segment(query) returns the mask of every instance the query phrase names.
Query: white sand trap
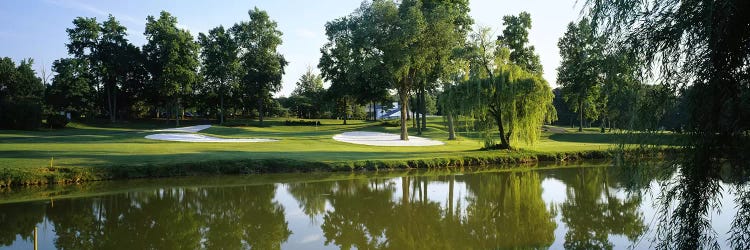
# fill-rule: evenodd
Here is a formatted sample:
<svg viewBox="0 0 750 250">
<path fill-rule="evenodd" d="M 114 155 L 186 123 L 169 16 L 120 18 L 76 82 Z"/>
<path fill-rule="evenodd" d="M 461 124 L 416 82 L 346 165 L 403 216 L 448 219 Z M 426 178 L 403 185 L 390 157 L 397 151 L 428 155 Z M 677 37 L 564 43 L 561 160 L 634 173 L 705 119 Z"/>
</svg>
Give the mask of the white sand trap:
<svg viewBox="0 0 750 250">
<path fill-rule="evenodd" d="M 207 129 L 211 127 L 211 125 L 196 125 L 198 126 L 194 126 L 175 128 L 156 130 L 154 131 L 163 132 L 178 132 L 195 133 L 205 129 Z"/>
<path fill-rule="evenodd" d="M 409 140 L 407 141 L 400 140 L 400 135 L 376 132 L 358 132 L 347 132 L 333 136 L 333 140 L 356 144 L 376 146 L 431 146 L 444 145 L 443 142 L 415 136 L 409 136 Z"/>
<path fill-rule="evenodd" d="M 196 126 L 192 126 L 186 127 L 154 130 L 160 132 L 185 132 L 183 133 L 164 133 L 145 136 L 147 139 L 168 141 L 185 142 L 273 142 L 278 140 L 273 139 L 257 138 L 235 139 L 220 138 L 198 134 L 193 134 L 211 127 L 211 125 L 198 125 Z"/>
<path fill-rule="evenodd" d="M 185 142 L 268 142 L 279 141 L 274 139 L 253 138 L 241 139 L 230 139 L 220 138 L 198 134 L 174 133 L 166 133 L 162 134 L 155 134 L 144 137 L 148 139 L 168 141 Z"/>
</svg>

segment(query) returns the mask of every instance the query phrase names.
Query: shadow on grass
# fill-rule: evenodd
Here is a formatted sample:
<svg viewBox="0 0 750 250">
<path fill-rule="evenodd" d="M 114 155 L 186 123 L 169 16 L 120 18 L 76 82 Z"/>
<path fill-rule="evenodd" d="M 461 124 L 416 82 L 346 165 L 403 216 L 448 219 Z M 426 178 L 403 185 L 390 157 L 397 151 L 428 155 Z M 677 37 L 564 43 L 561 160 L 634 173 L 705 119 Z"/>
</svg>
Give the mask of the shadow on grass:
<svg viewBox="0 0 750 250">
<path fill-rule="evenodd" d="M 483 153 L 479 151 L 439 151 L 419 153 L 409 152 L 376 152 L 346 151 L 313 151 L 291 152 L 278 151 L 258 152 L 215 150 L 208 150 L 185 153 L 163 154 L 114 154 L 110 151 L 87 151 L 86 153 L 66 151 L 17 150 L 0 152 L 0 158 L 23 160 L 48 160 L 54 156 L 56 166 L 64 166 L 69 167 L 74 166 L 99 167 L 125 166 L 151 164 L 166 165 L 172 164 L 221 161 L 271 159 L 282 159 L 313 162 L 355 161 L 378 160 L 394 160 L 432 158 L 438 155 L 447 157 L 462 153 L 467 154 Z M 426 157 L 419 157 L 423 153 Z M 74 159 L 74 162 L 66 162 Z"/>
<path fill-rule="evenodd" d="M 563 142 L 584 143 L 622 144 L 654 145 L 675 146 L 683 145 L 686 136 L 677 134 L 667 133 L 603 133 L 563 133 L 561 134 L 553 134 L 548 137 L 550 140 Z"/>
</svg>

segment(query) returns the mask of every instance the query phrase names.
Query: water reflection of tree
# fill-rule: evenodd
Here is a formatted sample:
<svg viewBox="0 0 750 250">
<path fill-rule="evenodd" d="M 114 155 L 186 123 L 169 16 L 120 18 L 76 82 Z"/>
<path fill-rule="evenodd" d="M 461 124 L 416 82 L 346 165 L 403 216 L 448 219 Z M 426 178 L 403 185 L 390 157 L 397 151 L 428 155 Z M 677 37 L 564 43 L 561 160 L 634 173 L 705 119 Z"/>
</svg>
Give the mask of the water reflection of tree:
<svg viewBox="0 0 750 250">
<path fill-rule="evenodd" d="M 560 207 L 563 222 L 567 225 L 568 231 L 565 236 L 564 248 L 569 249 L 612 249 L 613 245 L 609 240 L 609 235 L 624 235 L 633 242 L 645 232 L 645 227 L 642 213 L 638 210 L 642 200 L 639 195 L 630 196 L 622 200 L 613 193 L 605 168 L 578 168 L 559 175 L 560 179 L 567 184 L 567 200 Z"/>
<path fill-rule="evenodd" d="M 312 220 L 316 216 L 324 213 L 327 197 L 333 189 L 336 182 L 328 181 L 322 182 L 295 182 L 286 184 L 288 192 L 297 200 L 300 209 Z"/>
<path fill-rule="evenodd" d="M 0 205 L 0 246 L 11 246 L 18 236 L 25 240 L 32 240 L 34 228 L 37 224 L 43 221 L 45 211 L 43 205 L 29 206 L 28 204 L 20 203 L 14 203 L 10 204 L 4 204 Z"/>
<path fill-rule="evenodd" d="M 541 196 L 542 192 L 540 177 L 537 172 L 529 171 L 516 173 L 497 173 L 473 175 L 463 178 L 471 194 L 467 199 L 466 215 L 462 220 L 470 239 L 474 240 L 479 248 L 485 249 L 492 248 L 541 248 L 548 247 L 554 242 L 554 231 L 556 224 L 553 219 L 554 215 L 549 212 Z"/>
<path fill-rule="evenodd" d="M 126 247 L 134 249 L 194 249 L 203 247 L 235 249 L 240 248 L 267 249 L 278 249 L 291 233 L 288 229 L 283 207 L 273 200 L 276 187 L 271 185 L 224 188 L 184 188 L 164 189 L 148 192 L 126 193 L 93 198 L 84 198 L 58 201 L 47 212 L 50 221 L 54 224 L 57 236 L 55 247 L 62 249 L 109 249 Z"/>
<path fill-rule="evenodd" d="M 346 180 L 320 188 L 307 186 L 307 191 L 297 190 L 307 185 L 290 185 L 291 191 L 305 211 L 319 211 L 321 193 L 330 194 L 324 197 L 333 209 L 324 213 L 322 228 L 327 244 L 333 243 L 343 249 L 357 248 L 362 249 L 438 249 L 532 247 L 548 247 L 554 240 L 555 223 L 541 196 L 541 184 L 539 174 L 535 172 L 503 173 L 456 176 L 407 176 L 394 180 Z M 448 184 L 447 200 L 444 205 L 429 197 L 429 186 L 435 183 Z M 460 202 L 454 202 L 455 179 L 466 184 L 468 191 L 466 210 L 462 210 Z M 397 200 L 394 195 L 398 188 L 401 194 Z M 308 204 L 317 208 L 307 208 Z M 310 183 L 315 186 L 321 183 Z M 401 185 L 395 185 L 398 180 Z"/>
<path fill-rule="evenodd" d="M 395 188 L 392 183 L 381 180 L 372 180 L 357 179 L 337 182 L 335 188 L 329 191 L 330 195 L 326 197 L 334 209 L 325 213 L 323 222 L 321 226 L 328 245 L 332 243 L 343 249 L 349 249 L 353 247 L 360 249 L 373 249 L 378 248 L 379 244 L 384 241 L 383 234 L 388 224 L 392 222 L 393 204 L 392 199 Z"/>
</svg>

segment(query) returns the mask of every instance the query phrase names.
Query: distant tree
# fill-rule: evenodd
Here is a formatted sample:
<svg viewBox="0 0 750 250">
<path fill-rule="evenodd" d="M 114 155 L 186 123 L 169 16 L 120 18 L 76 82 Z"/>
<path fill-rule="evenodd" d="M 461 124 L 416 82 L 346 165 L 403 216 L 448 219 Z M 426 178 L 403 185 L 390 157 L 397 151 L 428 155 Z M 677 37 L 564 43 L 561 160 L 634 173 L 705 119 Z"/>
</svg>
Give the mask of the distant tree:
<svg viewBox="0 0 750 250">
<path fill-rule="evenodd" d="M 167 12 L 162 10 L 158 19 L 152 16 L 148 16 L 144 34 L 148 40 L 143 50 L 147 57 L 147 63 L 152 79 L 151 87 L 163 98 L 167 98 L 173 107 L 175 117 L 176 125 L 179 126 L 179 115 L 182 107 L 181 100 L 186 96 L 190 94 L 192 85 L 197 82 L 198 76 L 196 71 L 199 65 L 198 56 L 199 45 L 193 39 L 192 35 L 186 30 L 177 28 L 177 19 Z"/>
<path fill-rule="evenodd" d="M 240 53 L 239 58 L 241 67 L 240 76 L 240 82 L 245 93 L 249 97 L 254 97 L 257 103 L 257 107 L 259 116 L 259 120 L 262 124 L 264 115 L 264 103 L 271 98 L 271 94 L 281 89 L 281 80 L 284 73 L 284 68 L 288 63 L 284 58 L 277 50 L 282 43 L 282 32 L 277 29 L 277 23 L 269 18 L 268 13 L 256 7 L 248 12 L 250 20 L 241 22 L 234 25 L 231 30 L 236 40 Z"/>
<path fill-rule="evenodd" d="M 599 94 L 602 82 L 600 64 L 602 63 L 603 43 L 604 40 L 596 34 L 589 20 L 585 18 L 576 24 L 571 22 L 568 26 L 567 31 L 558 43 L 562 60 L 561 64 L 558 69 L 557 83 L 562 87 L 563 97 L 573 111 L 579 113 L 579 133 L 583 129 L 584 116 L 591 118 L 597 117 L 597 105 L 600 101 Z"/>
<path fill-rule="evenodd" d="M 321 76 L 314 73 L 310 67 L 308 67 L 307 71 L 303 74 L 297 82 L 294 90 L 289 98 L 297 115 L 302 118 L 308 118 L 319 117 L 325 91 L 323 84 L 323 80 Z"/>
<path fill-rule="evenodd" d="M 536 54 L 534 46 L 529 46 L 528 33 L 532 26 L 532 22 L 530 14 L 527 12 L 521 12 L 518 16 L 508 15 L 502 18 L 505 28 L 502 35 L 498 37 L 498 41 L 502 46 L 506 46 L 510 49 L 510 53 L 509 57 L 511 62 L 520 66 L 524 69 L 533 73 L 542 74 L 543 72 L 538 53 Z"/>
<path fill-rule="evenodd" d="M 202 48 L 201 53 L 202 63 L 201 72 L 211 92 L 218 94 L 219 98 L 220 124 L 224 124 L 224 115 L 225 111 L 224 104 L 224 96 L 230 93 L 235 87 L 240 64 L 238 58 L 238 47 L 230 32 L 225 31 L 223 25 L 209 30 L 208 35 L 200 33 L 198 37 L 199 42 Z"/>
<path fill-rule="evenodd" d="M 94 75 L 89 71 L 88 61 L 74 58 L 65 58 L 54 61 L 51 69 L 57 74 L 52 78 L 52 83 L 46 90 L 46 102 L 55 111 L 71 111 L 81 113 L 90 112 L 94 103 L 91 97 L 95 91 L 93 88 Z"/>
<path fill-rule="evenodd" d="M 348 17 L 344 17 L 326 23 L 326 34 L 328 38 L 328 42 L 321 48 L 321 57 L 318 65 L 324 78 L 330 81 L 331 85 L 327 91 L 328 97 L 335 99 L 336 111 L 343 116 L 343 124 L 347 124 L 347 119 L 351 112 L 350 105 L 352 105 L 357 95 L 355 80 L 358 72 L 356 71 L 355 50 L 352 38 L 352 30 L 356 23 L 356 19 Z"/>
<path fill-rule="evenodd" d="M 141 49 L 129 43 L 121 54 L 120 60 L 124 63 L 124 71 L 120 78 L 121 85 L 118 99 L 121 104 L 120 107 L 127 108 L 127 112 L 132 115 L 139 116 L 145 116 L 148 112 L 148 92 L 147 85 L 150 78 L 148 70 L 146 67 L 147 59 Z"/>
<path fill-rule="evenodd" d="M 642 72 L 638 69 L 640 64 L 635 56 L 624 49 L 616 49 L 612 50 L 606 50 L 601 66 L 603 77 L 603 85 L 600 92 L 600 99 L 605 101 L 601 110 L 602 124 L 602 130 L 604 126 L 605 117 L 610 123 L 610 128 L 615 127 L 624 128 L 632 130 L 637 129 L 637 116 L 638 102 L 644 99 L 642 91 L 644 85 L 641 81 L 641 76 Z"/>
<path fill-rule="evenodd" d="M 113 16 L 109 15 L 108 20 L 98 24 L 95 18 L 77 17 L 73 22 L 73 28 L 66 29 L 69 39 L 67 46 L 69 54 L 78 61 L 79 66 L 86 66 L 92 76 L 91 86 L 95 91 L 91 93 L 97 96 L 103 96 L 103 100 L 93 97 L 88 97 L 98 103 L 103 102 L 111 122 L 115 122 L 121 106 L 128 105 L 118 105 L 118 96 L 124 95 L 120 92 L 124 88 L 133 89 L 127 84 L 143 84 L 144 79 L 143 66 L 143 60 L 137 60 L 141 57 L 140 51 L 125 38 L 127 29 L 116 20 Z M 135 82 L 135 75 L 139 76 Z M 128 99 L 133 99 L 130 95 Z"/>
<path fill-rule="evenodd" d="M 311 67 L 308 67 L 307 70 L 300 78 L 296 83 L 296 86 L 291 95 L 309 95 L 317 93 L 324 90 L 323 84 L 323 80 L 321 76 L 314 73 Z"/>
<path fill-rule="evenodd" d="M 16 67 L 14 62 L 8 57 L 0 58 L 0 99 L 11 101 L 25 99 L 35 100 L 36 102 L 40 101 L 44 91 L 44 85 L 33 69 L 33 59 L 23 59 L 17 67 Z"/>
<path fill-rule="evenodd" d="M 16 81 L 17 75 L 15 63 L 10 57 L 5 57 L 0 60 L 0 99 L 6 100 L 10 98 L 11 94 L 16 92 Z"/>
<path fill-rule="evenodd" d="M 33 69 L 33 59 L 23 59 L 17 67 L 11 59 L 7 57 L 0 59 L 0 128 L 32 130 L 36 129 L 41 125 L 42 100 L 44 89 L 42 82 Z"/>
</svg>

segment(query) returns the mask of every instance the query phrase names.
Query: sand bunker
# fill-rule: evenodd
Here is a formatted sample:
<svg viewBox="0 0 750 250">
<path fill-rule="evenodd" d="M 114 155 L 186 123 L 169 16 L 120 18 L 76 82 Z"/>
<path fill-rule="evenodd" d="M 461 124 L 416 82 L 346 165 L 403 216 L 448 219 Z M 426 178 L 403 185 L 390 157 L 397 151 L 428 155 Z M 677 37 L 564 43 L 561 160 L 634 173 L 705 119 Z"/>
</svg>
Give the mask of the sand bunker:
<svg viewBox="0 0 750 250">
<path fill-rule="evenodd" d="M 198 126 L 194 126 L 175 128 L 156 130 L 154 131 L 163 132 L 177 132 L 194 133 L 198 132 L 202 130 L 207 129 L 211 127 L 211 125 L 196 125 Z"/>
<path fill-rule="evenodd" d="M 333 140 L 356 144 L 376 146 L 431 146 L 444 145 L 444 142 L 424 138 L 415 136 L 409 136 L 409 141 L 404 141 L 400 140 L 400 135 L 376 132 L 347 132 L 333 136 Z"/>
<path fill-rule="evenodd" d="M 237 139 L 231 139 L 221 138 L 198 134 L 193 134 L 197 132 L 211 127 L 211 125 L 199 125 L 195 126 L 158 130 L 154 130 L 160 132 L 186 132 L 184 133 L 162 133 L 145 136 L 146 139 L 169 141 L 184 142 L 268 142 L 279 141 L 274 139 L 255 138 Z"/>
<path fill-rule="evenodd" d="M 220 138 L 198 134 L 172 133 L 167 133 L 163 134 L 155 134 L 144 137 L 148 139 L 169 141 L 186 142 L 272 142 L 278 140 L 270 139 L 257 138 L 239 139 L 232 139 Z"/>
</svg>

